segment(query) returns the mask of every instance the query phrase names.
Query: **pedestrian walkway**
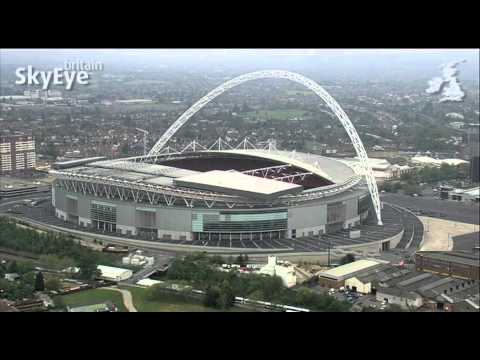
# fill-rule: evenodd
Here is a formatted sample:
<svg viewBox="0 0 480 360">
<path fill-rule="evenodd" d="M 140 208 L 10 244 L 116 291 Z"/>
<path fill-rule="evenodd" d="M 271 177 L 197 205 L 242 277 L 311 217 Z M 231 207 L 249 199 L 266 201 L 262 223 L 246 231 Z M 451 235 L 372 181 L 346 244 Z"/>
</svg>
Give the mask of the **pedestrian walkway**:
<svg viewBox="0 0 480 360">
<path fill-rule="evenodd" d="M 115 287 L 104 287 L 106 288 L 101 288 L 99 289 L 107 290 L 111 290 L 119 292 L 122 294 L 123 301 L 124 305 L 130 313 L 131 312 L 138 312 L 133 303 L 133 300 L 131 292 L 127 290 L 123 289 L 119 289 Z"/>
<path fill-rule="evenodd" d="M 425 229 L 424 238 L 424 243 L 420 251 L 451 251 L 454 244 L 452 238 L 456 236 L 467 234 L 478 230 L 478 225 L 470 224 L 447 220 L 421 216 L 419 217 L 424 224 Z"/>
</svg>

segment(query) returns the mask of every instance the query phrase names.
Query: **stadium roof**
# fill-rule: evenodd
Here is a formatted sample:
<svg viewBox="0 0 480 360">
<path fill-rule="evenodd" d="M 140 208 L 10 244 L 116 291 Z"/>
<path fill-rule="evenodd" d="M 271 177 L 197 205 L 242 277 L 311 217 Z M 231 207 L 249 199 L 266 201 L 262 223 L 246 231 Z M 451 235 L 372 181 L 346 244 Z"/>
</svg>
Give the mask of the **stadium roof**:
<svg viewBox="0 0 480 360">
<path fill-rule="evenodd" d="M 199 189 L 201 190 L 216 191 L 249 197 L 255 197 L 270 198 L 292 193 L 299 193 L 303 188 L 301 185 L 270 179 L 247 175 L 236 171 L 228 171 L 215 170 L 175 179 L 174 182 L 176 185 Z"/>
<path fill-rule="evenodd" d="M 54 163 L 53 167 L 65 168 L 77 166 L 102 160 L 106 159 L 106 157 L 102 156 L 98 157 L 94 157 L 86 158 L 74 159 L 62 161 L 58 161 Z"/>
<path fill-rule="evenodd" d="M 221 152 L 255 156 L 275 160 L 285 163 L 289 163 L 293 165 L 311 172 L 320 176 L 334 183 L 341 183 L 355 175 L 354 171 L 349 165 L 342 163 L 336 159 L 332 159 L 315 154 L 311 154 L 274 150 L 276 151 L 245 149 L 247 150 L 227 150 Z"/>
<path fill-rule="evenodd" d="M 116 169 L 124 171 L 131 171 L 144 174 L 171 177 L 181 177 L 198 173 L 197 171 L 188 170 L 169 166 L 155 164 L 136 162 L 127 161 L 123 160 L 108 160 L 106 161 L 100 161 L 89 164 L 90 166 L 107 169 Z"/>
<path fill-rule="evenodd" d="M 273 150 L 246 150 L 231 150 L 209 151 L 197 151 L 192 154 L 177 153 L 167 154 L 152 158 L 148 157 L 137 157 L 89 162 L 50 171 L 57 178 L 96 184 L 105 184 L 115 187 L 127 188 L 154 193 L 162 193 L 166 196 L 179 196 L 184 199 L 196 199 L 218 202 L 226 201 L 231 204 L 267 202 L 272 201 L 288 202 L 295 201 L 302 202 L 324 197 L 334 198 L 349 190 L 351 196 L 353 191 L 365 192 L 365 188 L 354 188 L 362 178 L 350 167 L 337 160 L 317 155 Z M 253 157 L 269 164 L 280 165 L 286 164 L 291 165 L 293 176 L 300 176 L 301 181 L 296 183 L 295 179 L 288 176 L 281 176 L 284 181 L 249 175 L 247 171 L 240 173 L 235 170 L 235 160 L 244 157 L 243 168 Z M 205 166 L 206 173 L 198 171 L 202 166 L 188 166 L 181 162 L 188 158 L 193 165 L 197 158 L 203 161 L 211 162 L 210 166 Z M 219 165 L 220 169 L 214 167 L 216 155 L 232 158 L 231 171 L 229 162 Z M 301 175 L 305 174 L 312 178 L 311 174 L 318 176 L 324 180 L 305 184 Z M 169 161 L 169 166 L 149 162 L 160 162 Z M 152 196 L 147 198 L 150 202 L 154 201 Z M 328 180 L 332 184 L 322 184 Z M 99 190 L 107 192 L 106 187 Z M 249 172 L 255 169 L 247 168 Z M 262 164 L 258 169 L 263 169 Z M 286 195 L 282 200 L 282 195 Z"/>
</svg>

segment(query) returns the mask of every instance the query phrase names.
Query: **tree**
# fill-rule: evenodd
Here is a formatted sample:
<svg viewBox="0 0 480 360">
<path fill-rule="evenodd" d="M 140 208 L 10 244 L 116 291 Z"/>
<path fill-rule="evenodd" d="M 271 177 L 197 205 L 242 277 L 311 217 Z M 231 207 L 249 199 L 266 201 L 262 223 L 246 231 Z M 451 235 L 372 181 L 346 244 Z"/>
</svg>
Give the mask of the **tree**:
<svg viewBox="0 0 480 360">
<path fill-rule="evenodd" d="M 231 286 L 231 282 L 226 279 L 225 279 L 222 284 L 217 302 L 218 307 L 222 309 L 228 309 L 233 306 L 235 300 L 235 296 Z"/>
<path fill-rule="evenodd" d="M 14 260 L 8 264 L 7 271 L 9 273 L 17 273 L 18 271 L 18 266 L 16 261 Z"/>
<path fill-rule="evenodd" d="M 213 308 L 217 308 L 218 306 L 218 301 L 220 296 L 220 292 L 216 288 L 212 287 L 208 287 L 205 292 L 205 293 L 203 301 L 204 306 Z"/>
<path fill-rule="evenodd" d="M 407 195 L 420 194 L 420 188 L 416 185 L 411 183 L 407 183 L 404 187 L 403 189 L 405 194 Z"/>
<path fill-rule="evenodd" d="M 342 265 L 354 262 L 355 260 L 355 256 L 352 254 L 348 254 L 341 258 L 340 263 Z"/>
<path fill-rule="evenodd" d="M 250 112 L 252 110 L 248 105 L 246 101 L 244 101 L 242 105 L 242 113 Z"/>
<path fill-rule="evenodd" d="M 46 255 L 41 255 L 39 259 L 39 262 L 47 268 L 50 269 L 62 270 L 67 268 L 74 267 L 76 264 L 74 260 L 68 257 L 61 257 L 56 255 L 50 254 Z"/>
<path fill-rule="evenodd" d="M 57 278 L 49 278 L 45 283 L 45 288 L 50 291 L 57 291 L 60 289 L 61 283 L 59 279 Z"/>
<path fill-rule="evenodd" d="M 52 143 L 48 143 L 46 148 L 45 153 L 46 155 L 51 157 L 54 159 L 56 159 L 58 155 L 58 152 L 54 144 Z"/>
<path fill-rule="evenodd" d="M 78 261 L 78 262 L 80 269 L 80 273 L 79 275 L 81 279 L 86 280 L 92 280 L 100 276 L 101 274 L 99 270 L 98 271 L 97 266 L 94 260 L 88 257 L 84 257 L 84 258 Z"/>
<path fill-rule="evenodd" d="M 212 264 L 221 265 L 225 263 L 225 261 L 221 255 L 215 255 L 211 257 L 211 260 Z"/>
<path fill-rule="evenodd" d="M 244 258 L 242 254 L 241 254 L 239 255 L 238 255 L 236 259 L 236 263 L 242 267 L 245 266 L 245 262 Z"/>
<path fill-rule="evenodd" d="M 54 299 L 54 304 L 56 308 L 62 309 L 66 308 L 66 305 L 64 301 L 62 296 L 56 296 Z"/>
<path fill-rule="evenodd" d="M 38 272 L 35 279 L 35 288 L 34 286 L 35 291 L 44 291 L 45 289 L 45 284 L 43 274 L 42 272 Z"/>
<path fill-rule="evenodd" d="M 120 153 L 123 155 L 128 155 L 129 153 L 129 147 L 128 143 L 125 143 L 121 145 L 120 149 Z"/>
<path fill-rule="evenodd" d="M 27 284 L 33 287 L 35 287 L 36 281 L 36 276 L 34 272 L 28 272 L 22 276 L 22 282 L 25 284 Z"/>
</svg>

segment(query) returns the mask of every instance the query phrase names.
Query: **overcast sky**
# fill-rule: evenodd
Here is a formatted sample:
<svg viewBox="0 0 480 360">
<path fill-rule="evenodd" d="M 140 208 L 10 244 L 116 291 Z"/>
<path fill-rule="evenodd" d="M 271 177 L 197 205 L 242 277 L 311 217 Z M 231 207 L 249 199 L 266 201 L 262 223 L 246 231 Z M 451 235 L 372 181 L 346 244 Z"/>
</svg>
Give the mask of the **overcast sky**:
<svg viewBox="0 0 480 360">
<path fill-rule="evenodd" d="M 7 65 L 61 66 L 65 60 L 102 61 L 106 70 L 123 68 L 130 70 L 141 68 L 147 69 L 178 68 L 207 71 L 227 69 L 232 71 L 255 70 L 270 68 L 279 68 L 296 71 L 322 72 L 326 75 L 355 78 L 359 76 L 379 78 L 405 79 L 410 78 L 424 78 L 434 76 L 442 64 L 451 61 L 465 59 L 466 63 L 459 67 L 461 78 L 474 79 L 478 78 L 479 69 L 479 49 L 473 49 L 0 49 L 0 66 Z"/>
</svg>

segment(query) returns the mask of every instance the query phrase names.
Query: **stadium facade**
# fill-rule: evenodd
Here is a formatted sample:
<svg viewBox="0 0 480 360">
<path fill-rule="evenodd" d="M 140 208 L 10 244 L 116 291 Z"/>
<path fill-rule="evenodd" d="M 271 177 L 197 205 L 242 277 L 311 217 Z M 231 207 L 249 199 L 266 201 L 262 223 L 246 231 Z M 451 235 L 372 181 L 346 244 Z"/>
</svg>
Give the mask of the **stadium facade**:
<svg viewBox="0 0 480 360">
<path fill-rule="evenodd" d="M 186 151 L 123 159 L 94 161 L 88 160 L 80 166 L 77 160 L 71 168 L 67 163 L 62 163 L 62 168 L 51 171 L 56 177 L 53 187 L 52 201 L 57 217 L 81 227 L 156 241 L 228 240 L 233 241 L 251 240 L 258 241 L 320 235 L 354 227 L 367 217 L 372 205 L 368 190 L 361 176 L 355 173 L 353 169 L 337 160 L 316 155 L 267 149 L 205 150 L 201 149 L 194 151 Z"/>
</svg>

